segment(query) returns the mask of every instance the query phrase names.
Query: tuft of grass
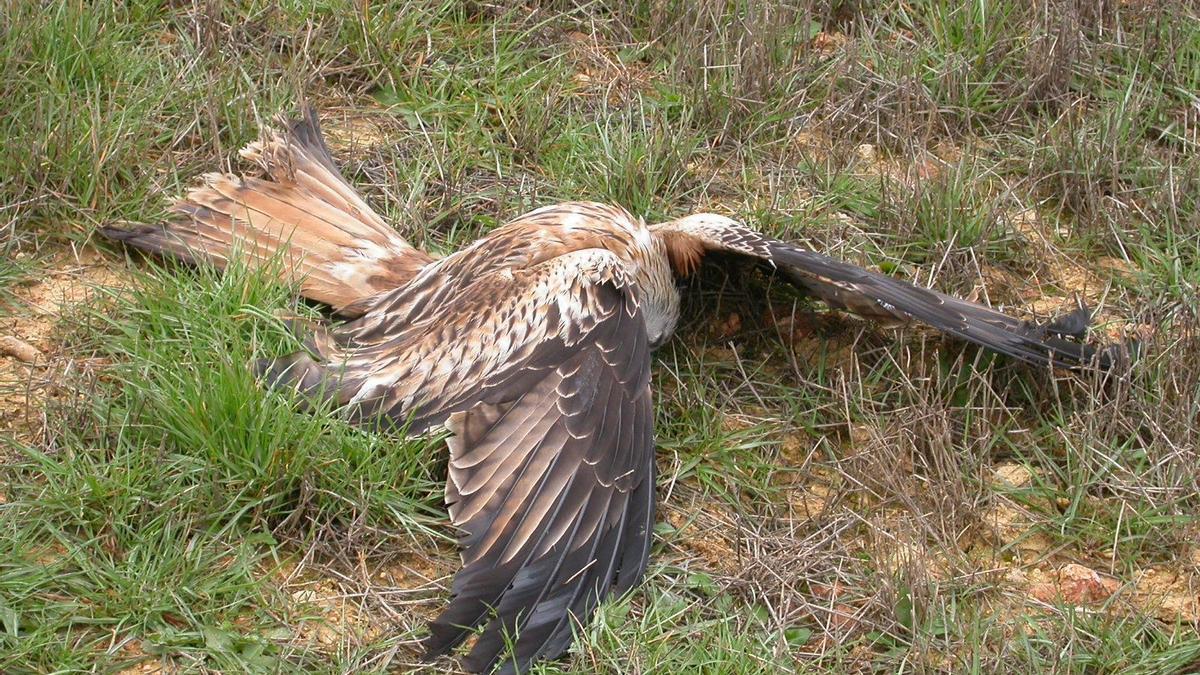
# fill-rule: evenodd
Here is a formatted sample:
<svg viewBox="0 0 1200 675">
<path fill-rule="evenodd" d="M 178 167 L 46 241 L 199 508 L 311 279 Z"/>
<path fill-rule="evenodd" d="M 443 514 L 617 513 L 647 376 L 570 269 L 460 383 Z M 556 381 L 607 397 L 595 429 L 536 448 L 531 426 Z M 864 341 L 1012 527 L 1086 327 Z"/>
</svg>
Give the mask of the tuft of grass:
<svg viewBox="0 0 1200 675">
<path fill-rule="evenodd" d="M 181 448 L 217 472 L 213 505 L 222 504 L 246 511 L 258 523 L 269 524 L 287 516 L 298 522 L 324 523 L 332 519 L 352 520 L 352 514 L 365 510 L 415 534 L 426 534 L 431 495 L 440 490 L 433 479 L 435 441 L 410 442 L 354 431 L 323 410 L 298 418 L 297 402 L 281 394 L 264 392 L 254 378 L 250 365 L 256 359 L 294 351 L 301 346 L 274 315 L 283 312 L 312 316 L 312 311 L 296 303 L 292 289 L 273 283 L 270 269 L 250 272 L 236 265 L 221 272 L 203 271 L 199 286 L 192 270 L 178 269 L 142 281 L 134 305 L 119 307 L 114 314 L 124 319 L 113 323 L 110 313 L 93 317 L 101 336 L 98 352 L 118 362 L 112 373 L 121 381 L 120 393 L 103 410 L 113 429 L 135 446 Z M 194 317 L 209 317 L 213 320 L 197 323 Z"/>
<path fill-rule="evenodd" d="M 660 568 L 647 575 L 652 584 L 651 589 L 640 602 L 636 615 L 632 610 L 635 602 L 630 596 L 605 606 L 590 625 L 580 632 L 577 644 L 573 648 L 576 666 L 541 665 L 535 672 L 546 673 L 624 672 L 633 664 L 646 671 L 746 674 L 788 672 L 797 665 L 788 651 L 801 648 L 813 636 L 810 630 L 798 627 L 786 630 L 778 638 L 767 611 L 763 607 L 746 606 L 730 594 L 723 594 L 708 575 L 675 568 Z"/>
<path fill-rule="evenodd" d="M 30 275 L 33 266 L 31 262 L 17 257 L 18 248 L 11 238 L 3 247 L 3 251 L 0 251 L 0 288 L 0 306 L 13 301 L 12 289 L 19 283 Z"/>
<path fill-rule="evenodd" d="M 700 149 L 700 140 L 690 131 L 687 118 L 676 118 L 670 110 L 643 99 L 636 108 L 615 112 L 571 130 L 564 151 L 562 177 L 575 187 L 576 198 L 585 198 L 622 204 L 636 212 L 655 218 L 665 212 L 668 205 L 688 193 L 688 164 Z"/>
</svg>

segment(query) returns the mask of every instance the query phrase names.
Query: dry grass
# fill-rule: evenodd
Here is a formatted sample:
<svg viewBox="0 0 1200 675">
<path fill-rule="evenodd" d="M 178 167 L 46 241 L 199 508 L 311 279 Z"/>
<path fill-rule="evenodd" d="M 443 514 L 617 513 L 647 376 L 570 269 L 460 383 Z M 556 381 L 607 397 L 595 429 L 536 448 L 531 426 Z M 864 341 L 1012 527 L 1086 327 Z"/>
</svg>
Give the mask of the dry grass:
<svg viewBox="0 0 1200 675">
<path fill-rule="evenodd" d="M 537 204 L 580 197 L 620 201 L 653 219 L 708 208 L 878 269 L 1040 318 L 1083 301 L 1097 310 L 1097 333 L 1141 340 L 1138 361 L 1110 377 L 1035 371 L 914 330 L 897 335 L 827 312 L 749 270 L 711 269 L 693 284 L 681 335 L 656 356 L 661 520 L 651 572 L 642 590 L 606 606 L 568 658 L 545 672 L 1193 672 L 1200 668 L 1200 306 L 1200 170 L 1196 91 L 1200 91 L 1200 19 L 1189 4 L 1059 0 L 737 3 L 335 3 L 322 10 L 248 1 L 14 8 L 0 32 L 0 95 L 14 103 L 0 124 L 7 140 L 0 161 L 0 336 L 20 339 L 42 354 L 33 364 L 0 355 L 0 638 L 0 671 L 372 671 L 415 668 L 422 623 L 441 605 L 456 558 L 440 509 L 442 442 L 406 443 L 305 415 L 257 390 L 243 362 L 288 347 L 274 311 L 315 312 L 256 275 L 123 266 L 121 254 L 92 241 L 93 226 L 122 218 L 147 221 L 200 172 L 223 166 L 265 118 L 305 97 L 319 104 L 342 168 L 413 242 L 444 253 Z"/>
</svg>

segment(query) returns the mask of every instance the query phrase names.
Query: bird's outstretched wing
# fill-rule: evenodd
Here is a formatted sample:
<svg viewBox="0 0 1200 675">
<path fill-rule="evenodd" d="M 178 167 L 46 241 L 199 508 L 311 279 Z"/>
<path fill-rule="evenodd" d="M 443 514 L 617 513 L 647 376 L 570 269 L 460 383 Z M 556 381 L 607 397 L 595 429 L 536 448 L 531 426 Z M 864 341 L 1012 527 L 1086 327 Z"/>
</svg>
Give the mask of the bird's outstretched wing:
<svg viewBox="0 0 1200 675">
<path fill-rule="evenodd" d="M 1077 368 L 1092 365 L 1108 369 L 1120 356 L 1119 345 L 1099 350 L 1092 346 L 1066 339 L 1067 335 L 1080 333 L 1077 326 L 1070 329 L 1061 321 L 1041 326 L 1017 319 L 985 306 L 956 298 L 888 276 L 870 271 L 769 237 L 721 216 L 692 216 L 650 227 L 652 232 L 663 240 L 674 268 L 681 274 L 688 274 L 698 266 L 706 252 L 715 251 L 748 257 L 766 264 L 793 285 L 838 308 L 845 309 L 863 317 L 892 325 L 918 321 L 943 332 L 1033 364 L 1052 364 L 1058 367 Z M 1070 324 L 1089 318 L 1075 315 Z"/>
<path fill-rule="evenodd" d="M 382 415 L 417 430 L 445 421 L 451 432 L 447 495 L 452 521 L 463 531 L 463 568 L 454 579 L 450 604 L 432 624 L 426 647 L 429 656 L 444 654 L 484 626 L 464 663 L 470 670 L 485 671 L 502 662 L 504 671 L 524 670 L 534 659 L 559 657 L 570 645 L 574 623 L 587 621 L 603 598 L 629 589 L 642 578 L 647 562 L 653 514 L 653 437 L 647 336 L 635 289 L 614 254 L 590 249 L 563 255 L 527 270 L 494 272 L 457 287 L 448 297 L 438 294 L 437 278 L 454 276 L 448 268 L 416 280 L 359 319 L 309 344 L 316 355 L 300 354 L 261 366 L 269 381 L 331 398 L 359 420 Z M 386 323 L 371 312 L 399 313 Z"/>
<path fill-rule="evenodd" d="M 264 129 L 261 139 L 248 145 L 239 154 L 261 166 L 260 175 L 240 176 L 223 173 L 205 174 L 204 184 L 191 190 L 171 207 L 172 217 L 162 224 L 99 228 L 102 235 L 147 252 L 192 263 L 204 262 L 223 268 L 238 254 L 244 264 L 279 275 L 284 282 L 297 282 L 301 295 L 329 305 L 346 317 L 358 316 L 351 303 L 403 285 L 434 258 L 417 249 L 391 228 L 341 176 L 323 139 L 315 109 L 307 107 L 297 119 L 279 118 L 282 131 Z"/>
</svg>

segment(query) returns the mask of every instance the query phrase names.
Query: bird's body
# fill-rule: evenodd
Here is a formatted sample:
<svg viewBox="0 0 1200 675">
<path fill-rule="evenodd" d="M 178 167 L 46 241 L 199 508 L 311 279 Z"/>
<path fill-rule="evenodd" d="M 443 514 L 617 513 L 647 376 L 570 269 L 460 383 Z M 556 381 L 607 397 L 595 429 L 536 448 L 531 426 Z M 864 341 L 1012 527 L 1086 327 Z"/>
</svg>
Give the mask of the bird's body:
<svg viewBox="0 0 1200 675">
<path fill-rule="evenodd" d="M 568 202 L 541 208 L 524 215 L 492 231 L 467 247 L 428 265 L 414 282 L 424 289 L 479 283 L 496 275 L 491 281 L 504 284 L 517 276 L 535 274 L 560 256 L 573 256 L 575 260 L 609 258 L 639 290 L 638 294 L 651 343 L 657 345 L 669 338 L 679 317 L 680 297 L 663 240 L 654 236 L 644 222 L 620 207 L 590 202 Z M 542 304 L 560 296 L 562 288 L 552 284 L 544 287 Z M 383 304 L 392 296 L 405 294 L 399 292 L 377 299 Z"/>
<path fill-rule="evenodd" d="M 538 209 L 498 228 L 460 251 L 439 259 L 418 250 L 389 228 L 338 175 L 311 111 L 281 134 L 271 132 L 243 153 L 263 166 L 267 177 L 245 178 L 216 174 L 174 206 L 179 217 L 161 226 L 105 230 L 108 235 L 148 251 L 221 266 L 239 253 L 252 262 L 281 261 L 284 273 L 298 281 L 301 294 L 330 306 L 347 322 L 309 335 L 306 350 L 258 364 L 266 382 L 329 401 L 353 422 L 387 419 L 415 434 L 442 425 L 450 430 L 447 499 L 451 520 L 463 533 L 463 568 L 454 579 L 452 599 L 425 642 L 430 655 L 446 653 L 483 626 L 464 664 L 475 671 L 503 662 L 510 672 L 567 650 L 575 623 L 586 622 L 600 601 L 639 582 L 647 563 L 654 510 L 654 463 L 649 351 L 671 337 L 681 312 L 677 279 L 692 273 L 711 250 L 758 262 L 828 303 L 886 323 L 918 321 L 1025 361 L 1071 367 L 1107 361 L 1108 356 L 1036 325 L 768 238 L 724 216 L 700 214 L 650 226 L 620 207 L 578 201 Z"/>
</svg>

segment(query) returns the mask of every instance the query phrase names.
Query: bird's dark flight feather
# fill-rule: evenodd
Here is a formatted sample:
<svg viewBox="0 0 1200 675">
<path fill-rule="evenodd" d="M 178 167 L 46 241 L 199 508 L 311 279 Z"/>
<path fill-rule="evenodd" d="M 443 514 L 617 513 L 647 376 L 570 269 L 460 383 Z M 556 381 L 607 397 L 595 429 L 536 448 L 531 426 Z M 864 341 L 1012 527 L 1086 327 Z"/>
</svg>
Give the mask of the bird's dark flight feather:
<svg viewBox="0 0 1200 675">
<path fill-rule="evenodd" d="M 979 304 L 963 300 L 892 277 L 867 270 L 813 251 L 768 237 L 740 224 L 724 220 L 684 219 L 654 227 L 656 234 L 668 240 L 679 238 L 688 243 L 674 242 L 673 247 L 687 250 L 691 246 L 749 257 L 767 265 L 789 282 L 835 307 L 848 310 L 866 318 L 893 324 L 917 321 L 945 333 L 1035 365 L 1049 364 L 1065 368 L 1097 367 L 1110 368 L 1122 353 L 1120 345 L 1098 350 L 1094 346 L 1066 339 L 1084 334 L 1089 316 L 1080 309 L 1055 322 L 1042 326 L 1020 320 Z"/>
</svg>

